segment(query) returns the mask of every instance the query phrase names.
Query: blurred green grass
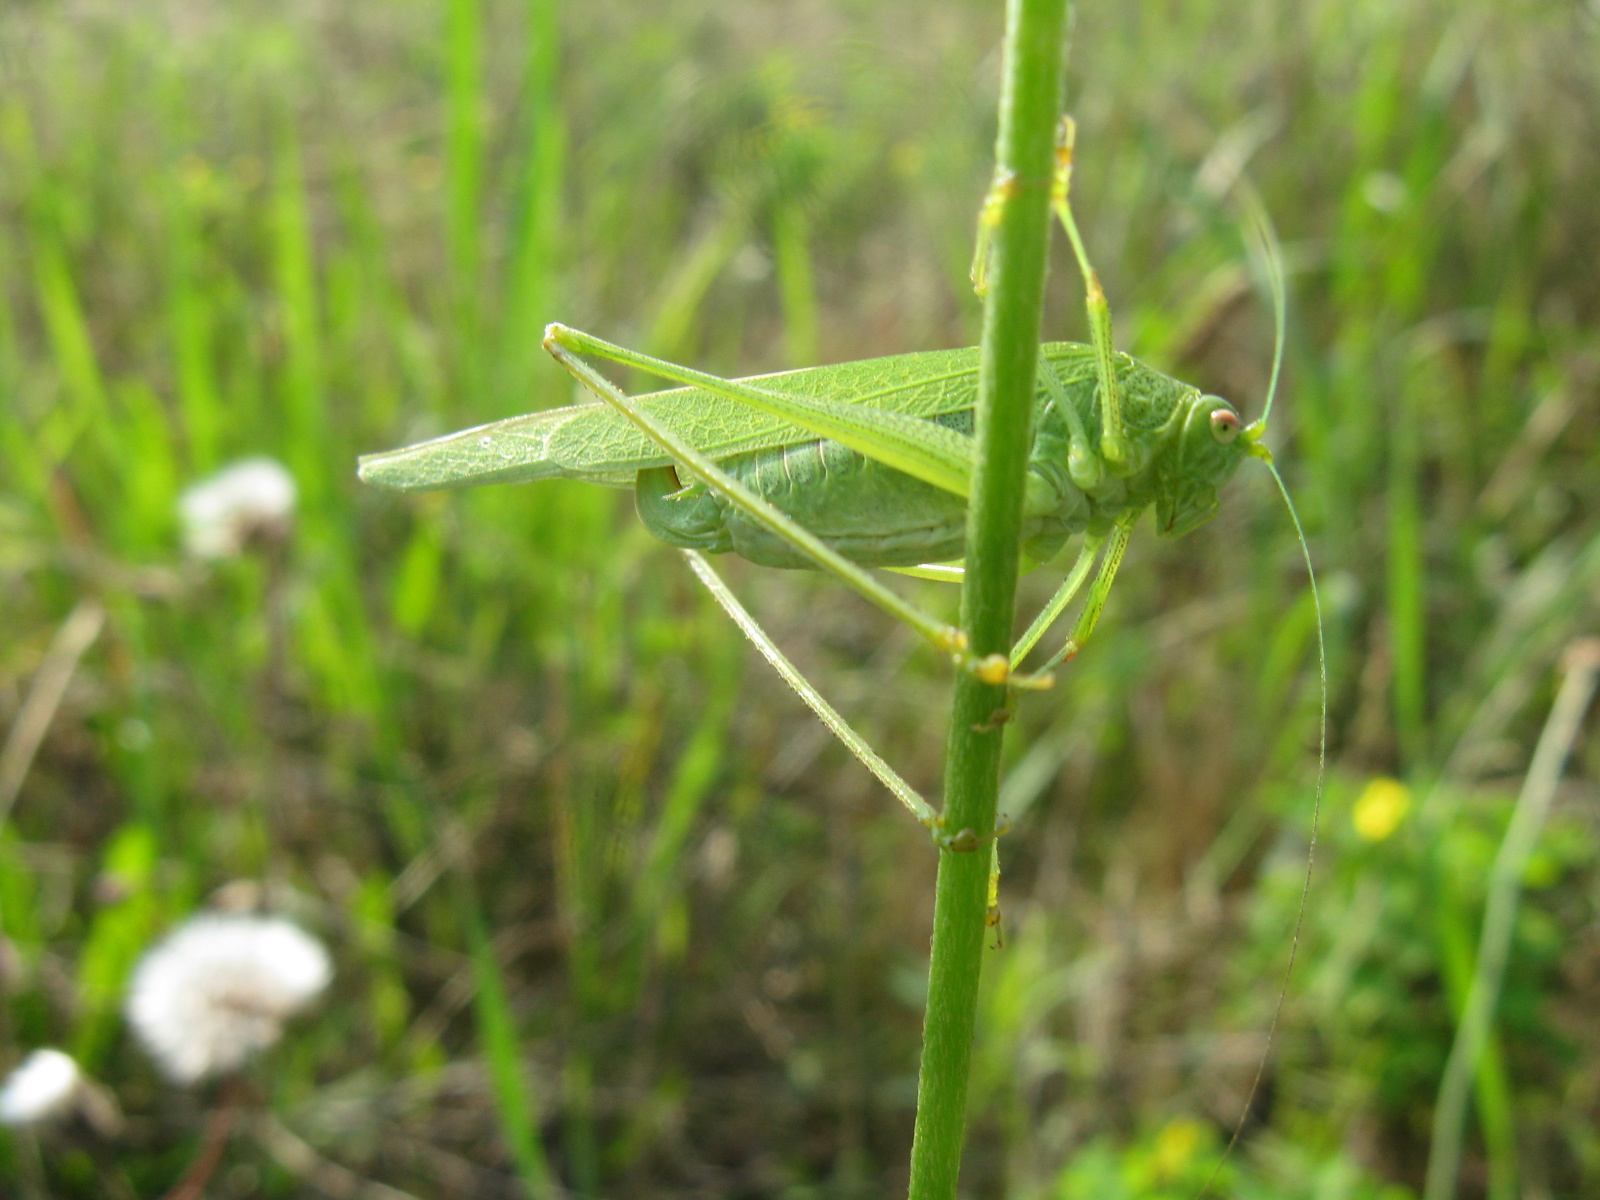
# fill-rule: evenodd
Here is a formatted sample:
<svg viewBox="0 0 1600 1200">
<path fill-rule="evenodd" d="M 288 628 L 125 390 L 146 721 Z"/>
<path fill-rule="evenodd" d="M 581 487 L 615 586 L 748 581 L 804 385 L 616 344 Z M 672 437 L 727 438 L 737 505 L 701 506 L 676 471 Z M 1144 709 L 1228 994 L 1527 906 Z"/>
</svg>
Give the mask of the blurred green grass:
<svg viewBox="0 0 1600 1200">
<path fill-rule="evenodd" d="M 853 1196 L 903 1188 L 933 864 L 922 837 L 786 695 L 618 496 L 566 483 L 407 499 L 357 489 L 355 454 L 570 398 L 537 338 L 550 318 L 726 374 L 974 341 L 978 309 L 964 278 L 991 152 L 999 5 L 744 5 L 685 0 L 650 7 L 463 0 L 396 6 L 178 2 L 125 8 L 36 0 L 0 12 L 0 713 L 9 727 L 57 627 L 86 595 L 109 610 L 0 837 L 4 1064 L 36 1044 L 65 1045 L 116 1092 L 131 1121 L 110 1154 L 137 1194 L 160 1194 L 192 1154 L 207 1102 L 163 1086 L 120 1028 L 120 986 L 141 948 L 222 885 L 245 878 L 334 944 L 335 993 L 255 1074 L 282 1121 L 333 1162 L 421 1196 L 538 1194 L 547 1172 L 578 1195 Z M 1274 437 L 1325 575 L 1332 676 L 1332 775 L 1310 914 L 1268 1078 L 1220 1190 L 1241 1197 L 1368 1197 L 1420 1182 L 1430 1107 L 1475 943 L 1482 879 L 1543 714 L 1560 648 L 1594 626 L 1600 564 L 1597 18 L 1591 6 L 1539 2 L 1079 5 L 1069 79 L 1081 136 L 1074 197 L 1127 349 L 1257 411 L 1271 337 L 1226 193 L 1246 172 L 1284 235 L 1292 293 L 1287 385 Z M 987 970 L 968 1168 L 972 1196 L 1190 1195 L 1239 1115 L 1287 955 L 1309 822 L 1316 708 L 1309 598 L 1287 523 L 1266 480 L 1241 478 L 1212 526 L 1171 545 L 1140 531 L 1096 644 L 1017 723 L 1006 795 L 1006 943 Z M 1593 734 L 1540 855 L 1469 1150 L 1468 1191 L 1582 1197 L 1600 1186 Z M 805 576 L 734 572 L 778 638 L 920 787 L 935 786 L 944 707 L 941 669 L 855 600 Z M 302 496 L 291 543 L 209 567 L 182 560 L 174 504 L 184 485 L 232 459 L 267 452 L 291 467 Z M 0 1169 L 63 1196 L 104 1194 L 82 1144 L 9 1142 Z M 215 1186 L 217 1195 L 314 1195 L 265 1145 L 241 1138 Z M 1379 842 L 1355 833 L 1350 810 L 1368 778 L 1395 775 L 1412 787 L 1412 815 Z M 1077 282 L 1063 257 L 1050 283 L 1050 336 L 1082 336 Z"/>
</svg>

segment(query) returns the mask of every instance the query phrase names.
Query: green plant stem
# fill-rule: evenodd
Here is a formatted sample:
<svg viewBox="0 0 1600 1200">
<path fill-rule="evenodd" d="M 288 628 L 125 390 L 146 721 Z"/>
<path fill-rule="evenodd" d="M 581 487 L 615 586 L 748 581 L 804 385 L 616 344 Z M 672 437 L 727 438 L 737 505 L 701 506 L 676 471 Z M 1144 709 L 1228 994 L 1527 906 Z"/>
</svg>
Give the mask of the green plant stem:
<svg viewBox="0 0 1600 1200">
<path fill-rule="evenodd" d="M 977 462 L 968 520 L 961 620 L 972 650 L 980 656 L 1008 652 L 1014 613 L 1023 484 L 1029 445 L 1048 240 L 1054 130 L 1061 104 L 1064 0 L 1008 0 L 997 164 L 1008 193 L 994 236 L 990 292 L 985 308 L 976 420 Z M 910 1200 L 952 1200 L 959 1169 L 987 903 L 988 853 L 943 851 L 940 856 L 910 1184 Z M 1006 704 L 1005 690 L 962 672 L 956 682 L 945 762 L 946 830 L 990 833 L 994 826 L 1003 727 L 991 717 Z"/>
</svg>

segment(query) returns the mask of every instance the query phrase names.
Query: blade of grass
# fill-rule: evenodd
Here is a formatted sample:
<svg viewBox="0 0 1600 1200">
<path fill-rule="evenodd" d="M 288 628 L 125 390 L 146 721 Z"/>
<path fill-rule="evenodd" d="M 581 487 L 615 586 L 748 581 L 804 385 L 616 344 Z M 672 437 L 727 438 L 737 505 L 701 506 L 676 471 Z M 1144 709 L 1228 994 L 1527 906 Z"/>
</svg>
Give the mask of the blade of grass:
<svg viewBox="0 0 1600 1200">
<path fill-rule="evenodd" d="M 500 387 L 500 411 L 523 412 L 540 405 L 530 402 L 529 390 L 549 364 L 539 345 L 544 325 L 555 318 L 556 262 L 562 212 L 566 125 L 559 92 L 559 0 L 528 0 L 526 15 L 528 50 L 525 85 L 527 136 L 525 164 L 518 205 L 498 358 L 504 365 Z M 549 396 L 561 394 L 552 385 Z M 555 381 L 554 370 L 544 377 Z"/>
<path fill-rule="evenodd" d="M 1426 719 L 1424 689 L 1425 669 L 1424 609 L 1421 518 L 1418 492 L 1417 435 L 1410 397 L 1399 396 L 1393 436 L 1389 443 L 1388 504 L 1388 573 L 1387 602 L 1393 669 L 1393 695 L 1396 728 L 1404 761 L 1408 767 L 1415 767 L 1421 754 Z"/>
<path fill-rule="evenodd" d="M 195 176 L 206 168 L 197 159 L 183 158 L 173 163 L 164 187 L 167 208 L 168 288 L 167 316 L 173 350 L 178 407 L 183 417 L 191 469 L 197 474 L 208 474 L 217 467 L 222 414 L 211 359 L 212 316 L 199 270 L 202 243 L 191 194 L 197 183 Z M 181 129 L 184 118 L 183 94 L 175 81 L 169 83 L 168 111 L 170 124 Z"/>
<path fill-rule="evenodd" d="M 542 1146 L 533 1123 L 534 1104 L 523 1068 L 515 1022 L 507 997 L 504 979 L 471 884 L 462 871 L 459 886 L 460 919 L 466 931 L 474 985 L 474 1009 L 480 1046 L 489 1076 L 501 1132 L 527 1195 L 533 1200 L 556 1195 Z"/>
<path fill-rule="evenodd" d="M 446 10 L 445 44 L 446 98 L 445 158 L 448 201 L 447 236 L 451 263 L 455 325 L 455 358 L 460 395 L 469 405 L 479 401 L 479 374 L 478 315 L 481 257 L 479 217 L 483 170 L 485 97 L 482 74 L 482 16 L 478 0 L 449 0 Z"/>
<path fill-rule="evenodd" d="M 703 233 L 680 258 L 662 290 L 655 317 L 646 340 L 648 353 L 672 361 L 689 360 L 689 337 L 701 304 L 718 277 L 731 260 L 746 236 L 747 223 L 743 215 L 726 207 L 718 216 L 714 225 Z"/>
<path fill-rule="evenodd" d="M 802 205 L 790 200 L 780 205 L 773 216 L 773 239 L 776 271 L 782 305 L 785 356 L 791 367 L 807 366 L 816 363 L 818 354 L 818 311 L 810 254 L 809 221 Z"/>
<path fill-rule="evenodd" d="M 106 618 L 105 608 L 96 600 L 89 598 L 78 603 L 58 630 L 31 682 L 25 699 L 0 750 L 0 827 L 4 826 L 38 749 L 52 721 L 80 660 L 98 636 Z"/>
<path fill-rule="evenodd" d="M 348 152 L 337 167 L 335 188 L 340 224 L 348 243 L 345 252 L 353 261 L 358 280 L 355 302 L 359 307 L 359 322 L 350 322 L 350 335 L 364 339 L 360 344 L 348 343 L 343 352 L 349 363 L 361 363 L 361 385 L 367 396 L 362 414 L 372 430 L 388 430 L 403 396 L 409 393 L 434 410 L 442 403 L 445 389 L 440 385 L 435 351 L 417 315 L 408 307 L 394 277 L 395 250 L 375 209 L 374 187 L 360 163 Z M 384 347 L 386 354 L 376 362 L 366 350 L 368 337 Z"/>
<path fill-rule="evenodd" d="M 86 426 L 101 437 L 109 427 L 104 382 L 60 231 L 58 190 L 40 168 L 32 121 L 22 102 L 8 103 L 0 115 L 0 135 L 14 170 L 27 185 L 24 228 L 31 250 L 34 296 L 49 341 L 66 401 L 51 411 L 45 436 L 41 438 L 48 461 L 44 470 L 52 469 Z"/>
<path fill-rule="evenodd" d="M 1600 679 L 1600 638 L 1575 642 L 1566 655 L 1565 676 L 1535 750 L 1511 820 L 1493 865 L 1478 953 L 1471 986 L 1441 1083 L 1435 1110 L 1424 1195 L 1427 1200 L 1450 1200 L 1456 1193 L 1468 1092 L 1483 1046 L 1490 1031 L 1511 946 L 1524 873 L 1546 819 L 1569 754 Z"/>
<path fill-rule="evenodd" d="M 695 728 L 676 765 L 672 783 L 650 836 L 643 858 L 634 899 L 640 930 L 656 928 L 679 873 L 685 848 L 696 815 L 722 768 L 726 728 L 735 694 L 730 673 L 723 672 L 724 685 L 719 687 L 709 708 Z"/>
<path fill-rule="evenodd" d="M 1512 1095 L 1499 1036 L 1493 1028 L 1486 1033 L 1473 1075 L 1473 1097 L 1488 1167 L 1490 1200 L 1515 1200 L 1517 1167 Z M 1474 965 L 1471 918 L 1461 897 L 1441 871 L 1435 885 L 1436 922 L 1440 962 L 1453 1017 L 1458 1023 L 1465 1011 Z"/>
<path fill-rule="evenodd" d="M 113 390 L 113 405 L 118 424 L 113 432 L 119 451 L 120 487 L 111 527 L 115 532 L 115 544 L 125 552 L 162 552 L 175 541 L 176 508 L 181 472 L 177 450 L 179 444 L 166 407 L 151 387 L 139 380 L 119 381 Z"/>
<path fill-rule="evenodd" d="M 53 232 L 41 221 L 33 230 L 34 278 L 37 300 L 49 337 L 69 407 L 74 413 L 79 428 L 108 428 L 105 388 L 78 293 L 63 247 Z"/>
<path fill-rule="evenodd" d="M 562 1135 L 569 1180 L 578 1196 L 594 1196 L 598 1183 L 598 1155 L 592 1108 L 592 1061 L 585 1015 L 594 1008 L 600 971 L 595 894 L 596 854 L 593 848 L 591 804 L 573 796 L 571 787 L 559 787 L 551 795 L 558 914 L 565 933 L 570 1000 L 566 1010 L 573 1025 L 566 1033 L 562 1080 Z"/>
<path fill-rule="evenodd" d="M 301 507 L 306 513 L 319 514 L 325 488 L 324 452 L 327 447 L 323 401 L 323 370 L 314 260 L 299 138 L 292 114 L 280 116 L 276 139 L 272 198 L 274 273 L 282 324 L 284 367 L 282 390 L 285 426 L 283 433 L 286 454 L 302 496 Z"/>
<path fill-rule="evenodd" d="M 961 620 L 976 656 L 1007 653 L 1014 618 L 1023 482 L 1029 445 L 1047 254 L 1055 127 L 1062 99 L 1064 0 L 1008 0 L 996 174 L 1011 187 L 994 234 L 991 286 L 985 309 L 976 416 L 977 461 L 968 519 Z M 940 851 L 910 1184 L 910 1200 L 954 1200 L 958 1180 L 987 904 L 989 854 Z M 946 829 L 988 835 L 994 828 L 1003 725 L 990 719 L 1005 703 L 1006 691 L 963 672 L 956 680 L 945 761 Z"/>
<path fill-rule="evenodd" d="M 76 968 L 76 994 L 80 1008 L 69 1048 L 83 1065 L 95 1068 L 112 1047 L 119 1027 L 118 1013 L 127 977 L 139 955 L 148 947 L 164 918 L 168 895 L 155 877 L 160 854 L 160 841 L 151 825 L 136 821 L 123 826 L 108 839 L 100 876 L 119 898 L 96 911 L 83 937 Z"/>
<path fill-rule="evenodd" d="M 15 252 L 9 227 L 0 227 L 0 387 L 9 395 L 15 395 L 21 375 L 15 315 L 11 299 L 11 282 L 15 267 Z"/>
</svg>

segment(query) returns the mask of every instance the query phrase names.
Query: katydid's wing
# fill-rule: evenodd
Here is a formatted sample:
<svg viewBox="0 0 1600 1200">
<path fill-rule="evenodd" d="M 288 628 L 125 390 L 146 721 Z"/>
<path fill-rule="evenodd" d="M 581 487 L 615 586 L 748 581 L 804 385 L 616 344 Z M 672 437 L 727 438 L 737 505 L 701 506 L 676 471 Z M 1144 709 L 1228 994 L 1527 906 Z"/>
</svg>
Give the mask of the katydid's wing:
<svg viewBox="0 0 1600 1200">
<path fill-rule="evenodd" d="M 597 402 L 519 416 L 360 459 L 359 476 L 366 483 L 407 491 L 567 477 L 616 486 L 631 486 L 638 469 L 668 464 L 670 457 L 610 406 Z M 977 390 L 978 348 L 911 353 L 749 378 L 764 389 L 870 406 L 911 416 L 931 417 L 972 407 Z M 690 386 L 639 396 L 638 401 L 714 460 L 750 451 L 814 441 L 816 435 L 755 409 Z M 1092 351 L 1073 343 L 1053 343 L 1040 348 L 1064 383 L 1093 373 Z"/>
<path fill-rule="evenodd" d="M 360 475 L 364 482 L 407 490 L 535 480 L 559 476 L 630 487 L 639 468 L 668 464 L 670 456 L 610 406 L 599 401 L 512 418 L 360 460 Z M 969 348 L 897 356 L 755 377 L 762 386 L 789 392 L 878 405 L 928 417 L 970 406 L 976 379 L 977 350 Z M 764 412 L 687 386 L 637 397 L 637 402 L 714 460 L 753 450 L 815 440 L 815 435 Z"/>
</svg>

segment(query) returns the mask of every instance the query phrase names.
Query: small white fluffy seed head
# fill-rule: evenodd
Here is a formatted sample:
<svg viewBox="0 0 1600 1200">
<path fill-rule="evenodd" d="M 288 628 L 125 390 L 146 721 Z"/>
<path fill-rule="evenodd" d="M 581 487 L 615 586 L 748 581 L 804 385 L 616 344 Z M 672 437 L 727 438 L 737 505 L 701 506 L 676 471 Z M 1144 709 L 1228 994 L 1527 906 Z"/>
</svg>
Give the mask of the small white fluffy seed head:
<svg viewBox="0 0 1600 1200">
<path fill-rule="evenodd" d="M 282 537 L 287 531 L 296 502 L 296 486 L 288 471 L 278 461 L 263 456 L 235 462 L 216 474 L 187 488 L 180 497 L 179 510 L 186 551 L 198 559 L 219 559 L 237 556 L 252 539 L 259 536 Z"/>
<path fill-rule="evenodd" d="M 60 1050 L 46 1048 L 33 1051 L 6 1079 L 0 1090 L 0 1123 L 14 1127 L 38 1125 L 69 1114 L 77 1105 L 83 1084 L 82 1075 L 74 1059 Z"/>
<path fill-rule="evenodd" d="M 331 979 L 331 962 L 324 945 L 285 919 L 252 916 L 208 914 L 192 918 L 143 956 L 133 972 L 125 1013 L 141 1043 L 171 1079 L 184 1085 L 237 1067 L 280 1038 L 284 1021 L 312 1001 Z"/>
</svg>

